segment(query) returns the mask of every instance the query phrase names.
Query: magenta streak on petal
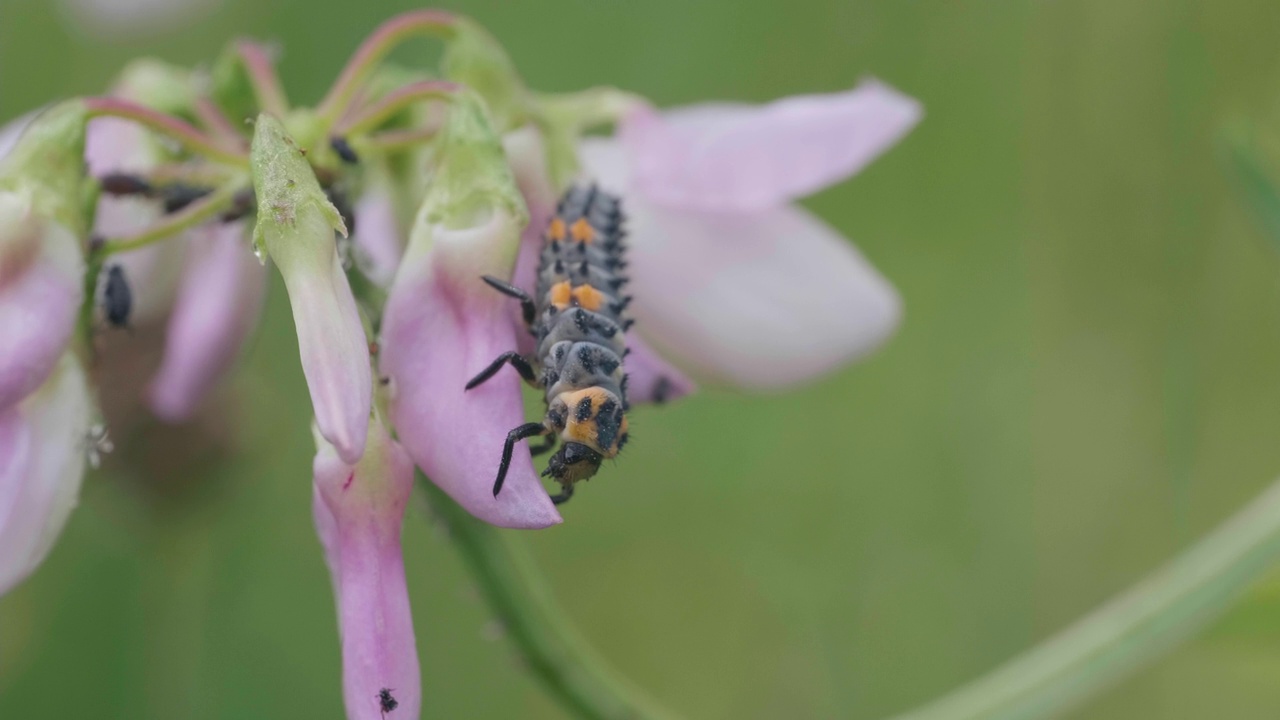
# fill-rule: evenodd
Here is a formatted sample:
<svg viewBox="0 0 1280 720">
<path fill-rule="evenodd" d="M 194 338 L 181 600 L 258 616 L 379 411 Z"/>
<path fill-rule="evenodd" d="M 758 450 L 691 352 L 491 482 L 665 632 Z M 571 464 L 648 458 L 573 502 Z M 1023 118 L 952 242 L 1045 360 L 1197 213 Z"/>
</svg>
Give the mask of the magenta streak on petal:
<svg viewBox="0 0 1280 720">
<path fill-rule="evenodd" d="M 743 212 L 763 210 L 812 193 L 855 174 L 904 136 L 918 121 L 922 113 L 920 103 L 878 82 L 870 79 L 847 92 L 789 97 L 761 106 L 734 104 L 704 104 L 659 113 L 643 107 L 620 124 L 619 136 L 634 164 L 633 187 L 655 202 L 677 208 Z"/>
<path fill-rule="evenodd" d="M 382 720 L 379 692 L 388 687 L 399 704 L 393 717 L 411 720 L 419 716 L 421 700 L 420 673 L 402 555 L 401 530 L 404 511 L 412 489 L 413 465 L 405 452 L 379 426 L 370 433 L 367 453 L 355 469 L 341 462 L 331 448 L 323 448 L 315 458 L 314 516 L 335 586 L 342 648 L 344 697 L 349 720 Z"/>
<path fill-rule="evenodd" d="M 428 477 L 476 517 L 495 525 L 516 528 L 542 528 L 562 522 L 534 470 L 526 443 L 517 444 L 503 491 L 495 498 L 492 488 L 507 431 L 525 422 L 518 374 L 508 368 L 472 391 L 463 391 L 467 381 L 503 352 L 516 348 L 516 334 L 507 306 L 509 299 L 485 286 L 478 277 L 452 277 L 427 263 L 420 269 L 401 267 L 384 315 L 381 369 L 393 386 L 391 413 L 400 440 Z M 474 287 L 459 287 L 456 283 L 472 283 Z"/>
<path fill-rule="evenodd" d="M 169 422 L 178 422 L 188 419 L 234 363 L 257 322 L 266 290 L 266 271 L 251 251 L 244 223 L 205 225 L 188 233 L 188 258 L 168 326 L 163 361 L 148 391 L 150 406 L 157 416 Z"/>
<path fill-rule="evenodd" d="M 0 261 L 0 342 L 0 409 L 12 405 L 35 390 L 50 375 L 72 334 L 83 292 L 77 273 L 83 271 L 79 260 L 53 248 L 44 248 L 24 267 L 7 267 Z M 51 229 L 40 242 L 56 242 L 49 235 L 66 232 L 48 223 L 46 227 Z"/>
</svg>

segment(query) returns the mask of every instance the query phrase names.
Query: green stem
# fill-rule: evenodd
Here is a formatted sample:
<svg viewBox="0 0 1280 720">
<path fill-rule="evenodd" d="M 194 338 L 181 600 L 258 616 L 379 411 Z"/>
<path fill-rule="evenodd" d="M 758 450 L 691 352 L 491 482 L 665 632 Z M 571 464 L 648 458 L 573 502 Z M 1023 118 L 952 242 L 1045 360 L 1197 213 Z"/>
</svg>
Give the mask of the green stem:
<svg viewBox="0 0 1280 720">
<path fill-rule="evenodd" d="M 260 109 L 283 119 L 288 112 L 289 104 L 268 51 L 262 45 L 249 41 L 241 41 L 235 46 L 243 64 L 258 105 Z"/>
<path fill-rule="evenodd" d="M 318 108 L 317 113 L 327 128 L 333 126 L 347 109 L 358 88 L 376 68 L 379 63 L 400 43 L 416 35 L 433 36 L 447 39 L 452 37 L 457 18 L 448 12 L 437 10 L 420 10 L 405 13 L 386 21 L 367 38 L 352 56 Z"/>
<path fill-rule="evenodd" d="M 416 103 L 426 100 L 439 100 L 450 101 L 460 88 L 456 83 L 439 80 L 428 80 L 408 84 L 390 92 L 365 109 L 359 116 L 339 126 L 337 134 L 346 136 L 366 133 L 378 127 L 395 114 Z"/>
<path fill-rule="evenodd" d="M 512 534 L 503 532 L 474 518 L 430 482 L 423 480 L 432 509 L 446 525 L 450 536 L 487 601 L 532 672 L 548 692 L 576 717 L 597 720 L 641 720 L 673 717 L 625 680 L 616 676 L 594 650 L 565 619 L 565 609 L 554 601 L 523 544 Z"/>
<path fill-rule="evenodd" d="M 182 210 L 167 216 L 161 221 L 133 236 L 114 238 L 104 238 L 94 252 L 100 257 L 105 257 L 121 252 L 137 249 L 172 236 L 212 219 L 231 207 L 239 190 L 243 187 L 243 183 L 229 183 L 216 189 L 211 193 L 190 204 Z"/>
<path fill-rule="evenodd" d="M 1046 641 L 969 684 L 921 708 L 900 716 L 896 720 L 1029 720 L 1052 717 L 1130 673 L 1171 648 L 1229 608 L 1233 600 L 1280 558 L 1280 480 L 1198 543 L 1124 593 Z"/>
<path fill-rule="evenodd" d="M 215 141 L 193 126 L 177 118 L 133 102 L 113 97 L 95 97 L 83 100 L 91 118 L 109 116 L 127 119 L 174 139 L 191 152 L 204 156 L 211 160 L 244 167 L 248 167 L 248 156 L 219 146 Z"/>
</svg>

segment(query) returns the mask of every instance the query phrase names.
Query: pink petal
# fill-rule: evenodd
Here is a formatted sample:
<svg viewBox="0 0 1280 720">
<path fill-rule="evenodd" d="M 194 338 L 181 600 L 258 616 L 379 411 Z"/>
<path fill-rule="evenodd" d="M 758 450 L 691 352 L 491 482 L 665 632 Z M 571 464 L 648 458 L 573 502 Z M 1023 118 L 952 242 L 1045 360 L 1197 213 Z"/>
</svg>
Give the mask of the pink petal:
<svg viewBox="0 0 1280 720">
<path fill-rule="evenodd" d="M 0 408 L 5 408 L 17 402 L 41 385 L 53 369 L 71 337 L 83 295 L 81 279 L 84 272 L 83 261 L 77 240 L 69 231 L 53 222 L 31 218 L 15 220 L 16 215 L 27 212 L 17 207 L 20 203 L 12 193 L 0 193 L 0 283 L 0 381 Z M 16 233 L 17 237 L 5 238 L 5 232 Z"/>
<path fill-rule="evenodd" d="M 623 362 L 628 378 L 628 400 L 633 404 L 656 402 L 669 402 L 690 394 L 696 390 L 696 384 L 680 370 L 665 360 L 645 342 L 638 332 L 632 331 L 627 338 L 627 345 L 630 351 Z"/>
<path fill-rule="evenodd" d="M 356 220 L 353 240 L 358 264 L 362 272 L 377 284 L 384 287 L 390 285 L 404 250 L 404 234 L 399 226 L 391 190 L 384 188 L 370 191 L 363 195 L 357 203 L 354 210 Z"/>
<path fill-rule="evenodd" d="M 324 437 L 334 444 L 340 456 L 347 462 L 356 462 L 364 452 L 364 427 L 367 423 L 372 401 L 372 383 L 369 365 L 369 350 L 355 301 L 335 249 L 331 249 L 327 273 L 317 276 L 307 270 L 287 271 L 284 264 L 278 264 L 284 277 L 293 313 L 303 371 L 310 392 L 317 425 Z"/>
<path fill-rule="evenodd" d="M 760 213 L 727 215 L 663 209 L 635 200 L 629 205 L 632 231 L 631 269 L 637 329 L 668 357 L 697 374 L 744 387 L 761 388 L 784 387 L 833 370 L 874 350 L 890 336 L 900 321 L 901 302 L 894 288 L 848 241 L 804 209 L 785 207 Z"/>
<path fill-rule="evenodd" d="M 391 717 L 410 719 L 419 716 L 421 700 L 420 673 L 402 555 L 401 530 L 404 512 L 412 490 L 413 464 L 404 451 L 377 422 L 371 423 L 364 456 L 356 467 L 344 463 L 330 445 L 322 447 L 314 461 L 313 513 L 334 581 L 342 644 L 344 697 L 349 720 L 382 720 L 380 693 L 385 687 L 399 704 Z"/>
<path fill-rule="evenodd" d="M 48 382 L 24 401 L 0 412 L 0 596 L 6 593 L 30 574 L 48 554 L 77 501 L 84 468 L 84 445 L 88 433 L 90 406 L 87 383 L 82 369 L 72 354 L 66 354 Z"/>
<path fill-rule="evenodd" d="M 542 528 L 562 522 L 534 470 L 526 443 L 517 444 L 502 493 L 495 497 L 492 489 L 507 432 L 525 421 L 518 375 L 513 371 L 501 372 L 479 387 L 465 392 L 465 384 L 499 355 L 516 347 L 516 331 L 508 313 L 511 300 L 487 287 L 478 277 L 485 271 L 458 269 L 439 257 L 451 247 L 485 243 L 458 236 L 492 234 L 496 215 L 487 226 L 452 232 L 451 240 L 437 240 L 427 257 L 407 256 L 396 278 L 385 311 L 382 328 L 381 370 L 392 386 L 391 415 L 400 441 L 427 476 L 473 515 L 494 525 L 517 528 Z"/>
<path fill-rule="evenodd" d="M 633 187 L 655 202 L 678 208 L 744 212 L 769 208 L 812 193 L 853 175 L 904 136 L 919 120 L 923 111 L 918 102 L 876 81 L 869 79 L 848 92 L 792 97 L 761 106 L 709 104 L 658 113 L 648 108 L 634 113 L 621 124 L 618 134 L 634 164 Z"/>
<path fill-rule="evenodd" d="M 171 423 L 188 419 L 234 363 L 256 324 L 266 290 L 266 271 L 251 252 L 245 223 L 203 225 L 188 234 L 188 259 L 168 326 L 162 363 L 148 393 L 151 409 L 161 418 Z"/>
</svg>

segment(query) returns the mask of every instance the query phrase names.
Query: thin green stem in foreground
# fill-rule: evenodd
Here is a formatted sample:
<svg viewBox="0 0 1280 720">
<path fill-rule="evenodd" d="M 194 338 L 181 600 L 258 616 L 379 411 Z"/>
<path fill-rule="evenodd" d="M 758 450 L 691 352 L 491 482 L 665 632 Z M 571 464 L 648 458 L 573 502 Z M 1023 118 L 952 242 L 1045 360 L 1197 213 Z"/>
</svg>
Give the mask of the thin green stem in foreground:
<svg viewBox="0 0 1280 720">
<path fill-rule="evenodd" d="M 1094 693 L 1114 683 L 1167 650 L 1228 609 L 1234 599 L 1280 558 L 1280 480 L 1205 538 L 1126 592 L 1050 639 L 977 680 L 921 708 L 900 716 L 895 720 L 1031 720 L 1054 717 Z"/>
<path fill-rule="evenodd" d="M 101 244 L 95 251 L 102 257 L 140 248 L 152 243 L 165 239 L 210 220 L 233 206 L 238 193 L 245 187 L 245 183 L 234 183 L 221 186 L 209 194 L 192 203 L 182 210 L 167 216 L 161 221 L 133 236 L 113 238 L 103 238 Z"/>
<path fill-rule="evenodd" d="M 474 518 L 430 482 L 423 479 L 420 483 L 427 491 L 432 510 L 446 526 L 450 536 L 488 603 L 500 619 L 505 630 L 533 674 L 549 693 L 575 717 L 596 720 L 644 720 L 674 717 L 660 708 L 625 680 L 616 676 L 566 620 L 564 609 L 555 603 L 522 544 L 513 534 L 501 531 Z"/>
</svg>

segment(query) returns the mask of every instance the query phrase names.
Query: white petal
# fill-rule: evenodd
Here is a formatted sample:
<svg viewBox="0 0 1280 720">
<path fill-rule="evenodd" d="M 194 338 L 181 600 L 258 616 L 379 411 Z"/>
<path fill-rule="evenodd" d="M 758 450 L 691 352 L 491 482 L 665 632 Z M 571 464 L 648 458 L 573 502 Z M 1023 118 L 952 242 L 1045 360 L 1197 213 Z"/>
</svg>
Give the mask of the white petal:
<svg viewBox="0 0 1280 720">
<path fill-rule="evenodd" d="M 879 82 L 869 80 L 846 92 L 788 97 L 765 105 L 703 104 L 658 113 L 648 108 L 637 110 L 620 124 L 618 134 L 633 164 L 632 186 L 654 202 L 678 208 L 724 211 L 756 211 L 775 207 L 849 178 L 897 142 L 918 122 L 923 110 L 918 102 Z"/>
<path fill-rule="evenodd" d="M 630 204 L 632 287 L 639 330 L 669 357 L 700 375 L 741 386 L 761 388 L 781 387 L 825 373 L 874 350 L 890 336 L 901 318 L 901 300 L 891 284 L 844 238 L 805 210 L 789 207 L 752 214 L 721 215 L 657 208 L 635 197 Z"/>
</svg>

